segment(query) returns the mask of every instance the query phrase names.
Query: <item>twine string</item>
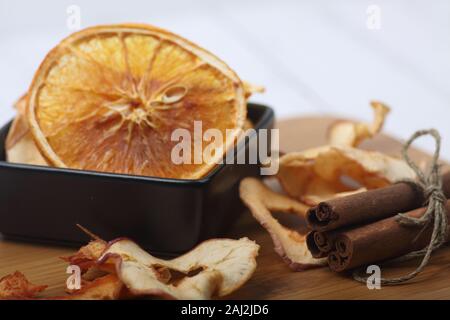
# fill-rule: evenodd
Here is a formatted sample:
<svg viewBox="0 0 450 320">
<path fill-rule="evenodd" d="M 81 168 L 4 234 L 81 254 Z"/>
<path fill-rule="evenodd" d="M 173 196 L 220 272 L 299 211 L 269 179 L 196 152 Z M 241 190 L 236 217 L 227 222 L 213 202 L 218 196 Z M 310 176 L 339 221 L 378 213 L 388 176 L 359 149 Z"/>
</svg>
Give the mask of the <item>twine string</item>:
<svg viewBox="0 0 450 320">
<path fill-rule="evenodd" d="M 395 285 L 403 283 L 412 279 L 422 272 L 429 262 L 432 253 L 446 242 L 447 236 L 448 221 L 445 206 L 447 200 L 443 191 L 442 181 L 439 162 L 441 143 L 441 136 L 436 129 L 418 131 L 407 141 L 402 150 L 402 157 L 415 173 L 417 177 L 417 181 L 409 180 L 399 181 L 408 183 L 422 192 L 425 200 L 426 211 L 420 218 L 412 217 L 406 214 L 398 214 L 396 219 L 399 224 L 406 226 L 421 227 L 415 240 L 433 223 L 433 227 L 430 242 L 424 249 L 412 252 L 398 258 L 388 261 L 389 264 L 408 260 L 419 257 L 423 257 L 418 267 L 413 271 L 403 276 L 388 279 L 384 278 L 379 279 L 382 285 Z M 414 141 L 421 137 L 428 135 L 434 138 L 436 147 L 428 173 L 423 172 L 409 156 L 409 150 Z M 367 282 L 368 277 L 361 275 L 364 270 L 358 269 L 353 274 L 354 279 L 360 282 Z"/>
</svg>

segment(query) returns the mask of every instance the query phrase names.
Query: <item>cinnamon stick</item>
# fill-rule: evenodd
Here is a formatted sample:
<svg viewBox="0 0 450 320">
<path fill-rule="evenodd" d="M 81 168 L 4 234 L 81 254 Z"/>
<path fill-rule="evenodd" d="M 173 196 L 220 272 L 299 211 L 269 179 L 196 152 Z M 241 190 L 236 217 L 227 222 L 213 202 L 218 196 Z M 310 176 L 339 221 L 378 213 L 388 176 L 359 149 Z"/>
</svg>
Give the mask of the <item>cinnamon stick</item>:
<svg viewBox="0 0 450 320">
<path fill-rule="evenodd" d="M 335 238 L 335 250 L 328 255 L 328 263 L 331 270 L 340 272 L 364 265 L 389 259 L 402 256 L 408 253 L 425 248 L 429 243 L 433 227 L 432 223 L 427 226 L 422 232 L 420 228 L 402 225 L 398 223 L 395 216 L 393 216 L 373 223 L 342 232 Z M 420 208 L 407 213 L 409 216 L 418 218 L 426 212 L 426 208 Z M 450 200 L 446 204 L 447 216 L 450 222 Z"/>
<path fill-rule="evenodd" d="M 324 231 L 333 230 L 345 226 L 361 224 L 365 224 L 392 216 L 399 213 L 404 213 L 423 206 L 425 201 L 422 192 L 410 184 L 406 183 L 398 183 L 390 186 L 361 193 L 320 203 L 319 205 L 310 209 L 307 214 L 307 222 L 309 227 L 315 231 Z M 450 199 L 450 171 L 443 176 L 443 190 L 446 197 Z"/>
<path fill-rule="evenodd" d="M 313 231 L 308 234 L 306 238 L 306 242 L 308 249 L 311 253 L 314 258 L 320 258 L 327 257 L 330 252 L 334 250 L 335 246 L 335 239 L 338 233 L 336 232 L 327 232 Z"/>
</svg>

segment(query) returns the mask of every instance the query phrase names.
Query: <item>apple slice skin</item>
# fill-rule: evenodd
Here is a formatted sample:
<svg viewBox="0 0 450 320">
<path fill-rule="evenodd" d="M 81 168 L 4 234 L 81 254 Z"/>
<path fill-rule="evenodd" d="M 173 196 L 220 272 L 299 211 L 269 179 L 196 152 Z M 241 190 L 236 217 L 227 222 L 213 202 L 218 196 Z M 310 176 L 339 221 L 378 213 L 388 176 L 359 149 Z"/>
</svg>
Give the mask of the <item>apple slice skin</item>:
<svg viewBox="0 0 450 320">
<path fill-rule="evenodd" d="M 237 240 L 225 239 L 213 239 L 205 241 L 186 254 L 172 260 L 164 260 L 153 257 L 129 239 L 123 238 L 109 243 L 103 254 L 98 261 L 100 265 L 113 263 L 116 268 L 116 272 L 132 294 L 139 296 L 158 296 L 171 299 L 210 299 L 216 296 L 220 297 L 228 294 L 238 289 L 251 277 L 256 268 L 256 258 L 259 248 L 257 244 L 247 238 Z M 171 277 L 162 277 L 160 272 L 179 273 L 184 275 L 183 279 L 175 284 L 171 283 Z M 190 275 L 193 271 L 196 275 Z"/>
</svg>

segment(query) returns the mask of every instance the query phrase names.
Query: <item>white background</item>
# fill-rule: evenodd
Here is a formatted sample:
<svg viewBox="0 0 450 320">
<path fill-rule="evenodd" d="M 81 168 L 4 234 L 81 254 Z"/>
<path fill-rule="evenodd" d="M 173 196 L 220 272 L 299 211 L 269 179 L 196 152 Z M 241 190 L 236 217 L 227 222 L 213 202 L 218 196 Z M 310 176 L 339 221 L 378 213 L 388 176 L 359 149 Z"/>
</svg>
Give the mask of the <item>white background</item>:
<svg viewBox="0 0 450 320">
<path fill-rule="evenodd" d="M 240 0 L 214 1 L 150 0 L 90 1 L 78 0 L 66 1 L 42 0 L 38 1 L 0 0 L 0 120 L 2 124 L 13 116 L 12 104 L 26 90 L 37 67 L 48 51 L 72 31 L 67 28 L 67 7 L 77 4 L 81 10 L 81 26 L 85 27 L 97 24 L 124 22 L 143 22 L 169 29 L 197 43 L 219 56 L 238 72 L 242 79 L 266 86 L 268 92 L 252 99 L 272 105 L 279 118 L 301 115 L 324 113 L 369 120 L 372 114 L 367 102 L 372 99 L 379 99 L 389 104 L 393 109 L 386 128 L 388 132 L 406 140 L 417 129 L 433 127 L 439 129 L 444 138 L 443 155 L 450 160 L 450 0 L 398 0 L 284 1 Z M 367 27 L 367 7 L 377 5 L 381 10 L 381 30 L 372 30 Z M 419 144 L 428 150 L 432 149 L 431 140 L 424 140 Z"/>
</svg>

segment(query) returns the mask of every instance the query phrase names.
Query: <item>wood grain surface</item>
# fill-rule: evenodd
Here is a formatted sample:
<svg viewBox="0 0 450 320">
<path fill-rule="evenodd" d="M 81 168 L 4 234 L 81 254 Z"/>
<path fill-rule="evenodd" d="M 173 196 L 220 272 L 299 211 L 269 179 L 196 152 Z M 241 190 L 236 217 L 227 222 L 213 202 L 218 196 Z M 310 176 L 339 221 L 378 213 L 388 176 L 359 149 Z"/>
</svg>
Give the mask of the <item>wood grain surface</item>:
<svg viewBox="0 0 450 320">
<path fill-rule="evenodd" d="M 420 276 L 410 283 L 394 287 L 384 287 L 380 290 L 369 290 L 366 286 L 352 280 L 348 274 L 334 274 L 325 267 L 299 272 L 292 272 L 274 251 L 271 239 L 247 211 L 228 236 L 235 238 L 245 236 L 254 240 L 261 246 L 257 269 L 252 279 L 239 290 L 227 298 L 236 299 L 450 299 L 450 247 L 443 248 L 434 254 L 430 264 Z M 67 276 L 65 272 L 67 264 L 59 259 L 60 256 L 71 254 L 75 250 L 68 248 L 14 242 L 3 240 L 0 244 L 0 277 L 16 270 L 22 271 L 33 283 L 50 285 L 44 296 L 63 295 Z M 325 144 L 326 129 L 333 119 L 311 117 L 279 121 L 281 150 L 292 151 Z M 392 155 L 399 155 L 401 143 L 392 137 L 381 135 L 364 144 L 364 148 L 383 151 Z M 398 275 L 412 270 L 418 261 L 412 261 L 404 264 L 382 269 L 383 276 Z M 420 163 L 427 161 L 429 156 L 415 149 L 411 155 Z"/>
</svg>

